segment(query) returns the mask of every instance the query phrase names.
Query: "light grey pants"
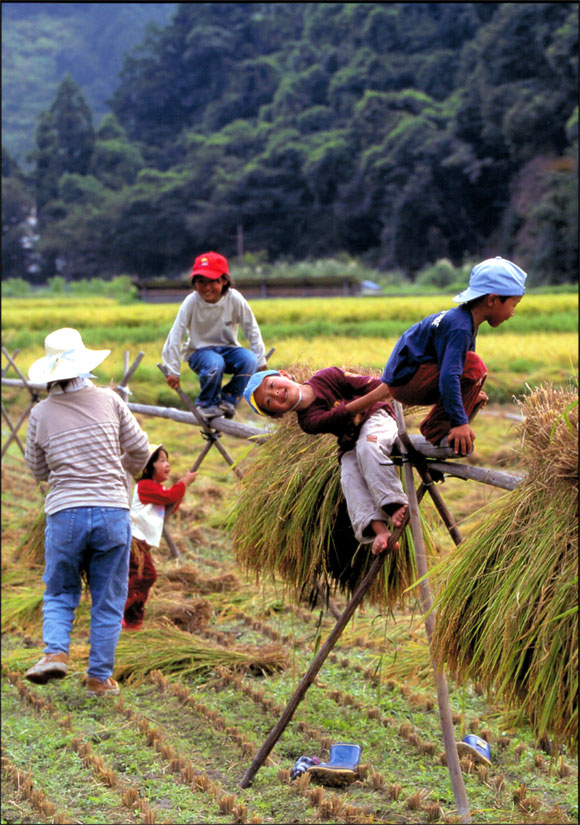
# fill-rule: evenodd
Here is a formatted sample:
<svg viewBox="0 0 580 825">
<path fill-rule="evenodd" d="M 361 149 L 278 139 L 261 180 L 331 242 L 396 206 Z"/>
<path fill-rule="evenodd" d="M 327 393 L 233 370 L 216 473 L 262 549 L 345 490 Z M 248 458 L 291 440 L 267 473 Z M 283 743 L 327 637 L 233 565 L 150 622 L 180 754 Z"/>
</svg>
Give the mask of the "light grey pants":
<svg viewBox="0 0 580 825">
<path fill-rule="evenodd" d="M 397 435 L 397 425 L 393 418 L 384 410 L 380 410 L 375 413 L 363 424 L 354 449 L 344 454 L 341 461 L 341 484 L 353 530 L 358 541 L 362 543 L 370 543 L 376 537 L 370 526 L 373 520 L 387 521 L 387 515 L 383 509 L 386 506 L 396 504 L 402 505 L 407 504 L 407 497 L 403 490 L 397 469 L 390 459 L 390 453 Z"/>
</svg>

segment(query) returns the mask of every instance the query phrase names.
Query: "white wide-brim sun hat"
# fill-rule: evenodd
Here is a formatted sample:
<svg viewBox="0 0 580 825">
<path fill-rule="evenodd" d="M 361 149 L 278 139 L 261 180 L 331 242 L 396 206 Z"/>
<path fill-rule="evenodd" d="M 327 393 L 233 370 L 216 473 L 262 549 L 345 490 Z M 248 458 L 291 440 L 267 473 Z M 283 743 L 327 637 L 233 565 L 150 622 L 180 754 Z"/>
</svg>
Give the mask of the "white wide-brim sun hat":
<svg viewBox="0 0 580 825">
<path fill-rule="evenodd" d="M 112 350 L 91 350 L 86 347 L 79 332 L 71 328 L 63 328 L 50 333 L 45 339 L 45 356 L 35 361 L 28 370 L 28 380 L 34 384 L 44 384 L 56 381 L 74 378 L 88 374 L 107 358 Z"/>
</svg>

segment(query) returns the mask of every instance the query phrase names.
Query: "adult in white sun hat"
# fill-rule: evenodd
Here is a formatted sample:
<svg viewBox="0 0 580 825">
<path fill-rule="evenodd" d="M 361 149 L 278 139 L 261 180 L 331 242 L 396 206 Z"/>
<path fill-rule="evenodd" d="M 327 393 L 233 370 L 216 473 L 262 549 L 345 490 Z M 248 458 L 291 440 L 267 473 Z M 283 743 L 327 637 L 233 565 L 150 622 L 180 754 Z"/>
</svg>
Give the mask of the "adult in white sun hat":
<svg viewBox="0 0 580 825">
<path fill-rule="evenodd" d="M 33 408 L 29 419 L 25 457 L 35 480 L 48 481 L 49 491 L 45 500 L 46 521 L 43 620 L 44 657 L 26 672 L 25 678 L 39 685 L 67 674 L 71 631 L 82 588 L 81 575 L 86 574 L 91 596 L 90 644 L 87 691 L 90 696 L 117 695 L 120 689 L 112 677 L 116 646 L 119 637 L 128 584 L 129 551 L 131 538 L 126 470 L 134 475 L 142 469 L 149 457 L 148 438 L 126 405 L 112 389 L 94 387 L 92 371 L 110 354 L 110 350 L 91 350 L 85 347 L 79 331 L 63 327 L 45 338 L 45 355 L 30 366 L 28 377 L 32 383 L 48 385 L 48 397 Z"/>
<path fill-rule="evenodd" d="M 42 384 L 89 375 L 111 353 L 111 349 L 101 350 L 90 350 L 84 345 L 81 335 L 76 329 L 68 328 L 62 328 L 45 337 L 45 355 L 30 366 L 28 376 L 31 383 Z"/>
</svg>

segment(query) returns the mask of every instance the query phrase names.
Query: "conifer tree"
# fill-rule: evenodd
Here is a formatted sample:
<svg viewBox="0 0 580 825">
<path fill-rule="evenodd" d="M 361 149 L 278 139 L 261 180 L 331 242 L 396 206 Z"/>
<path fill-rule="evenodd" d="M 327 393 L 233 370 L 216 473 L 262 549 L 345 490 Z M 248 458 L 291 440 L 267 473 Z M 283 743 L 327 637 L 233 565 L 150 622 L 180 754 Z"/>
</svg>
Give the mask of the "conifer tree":
<svg viewBox="0 0 580 825">
<path fill-rule="evenodd" d="M 42 113 L 36 136 L 36 152 L 32 155 L 36 161 L 37 206 L 40 214 L 49 201 L 56 197 L 59 180 L 63 174 L 70 173 L 83 175 L 87 173 L 93 151 L 95 136 L 91 112 L 80 90 L 70 75 L 66 74 L 62 81 L 49 111 Z"/>
</svg>

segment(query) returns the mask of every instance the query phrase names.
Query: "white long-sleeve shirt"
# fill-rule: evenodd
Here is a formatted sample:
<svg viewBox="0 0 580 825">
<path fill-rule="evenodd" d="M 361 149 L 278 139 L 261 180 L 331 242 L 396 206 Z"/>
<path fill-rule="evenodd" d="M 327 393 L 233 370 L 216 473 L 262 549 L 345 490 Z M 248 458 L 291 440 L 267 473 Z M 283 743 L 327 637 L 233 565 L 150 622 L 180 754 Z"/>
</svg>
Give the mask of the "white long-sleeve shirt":
<svg viewBox="0 0 580 825">
<path fill-rule="evenodd" d="M 240 292 L 230 287 L 224 295 L 214 304 L 204 301 L 197 291 L 188 295 L 183 302 L 165 342 L 162 352 L 162 361 L 173 375 L 180 375 L 180 360 L 186 361 L 193 352 L 199 348 L 211 346 L 241 346 L 237 338 L 238 327 L 240 326 L 250 345 L 252 352 L 258 357 L 258 367 L 266 365 L 265 348 L 260 330 L 250 306 Z M 182 346 L 182 341 L 187 332 L 187 339 Z"/>
</svg>

